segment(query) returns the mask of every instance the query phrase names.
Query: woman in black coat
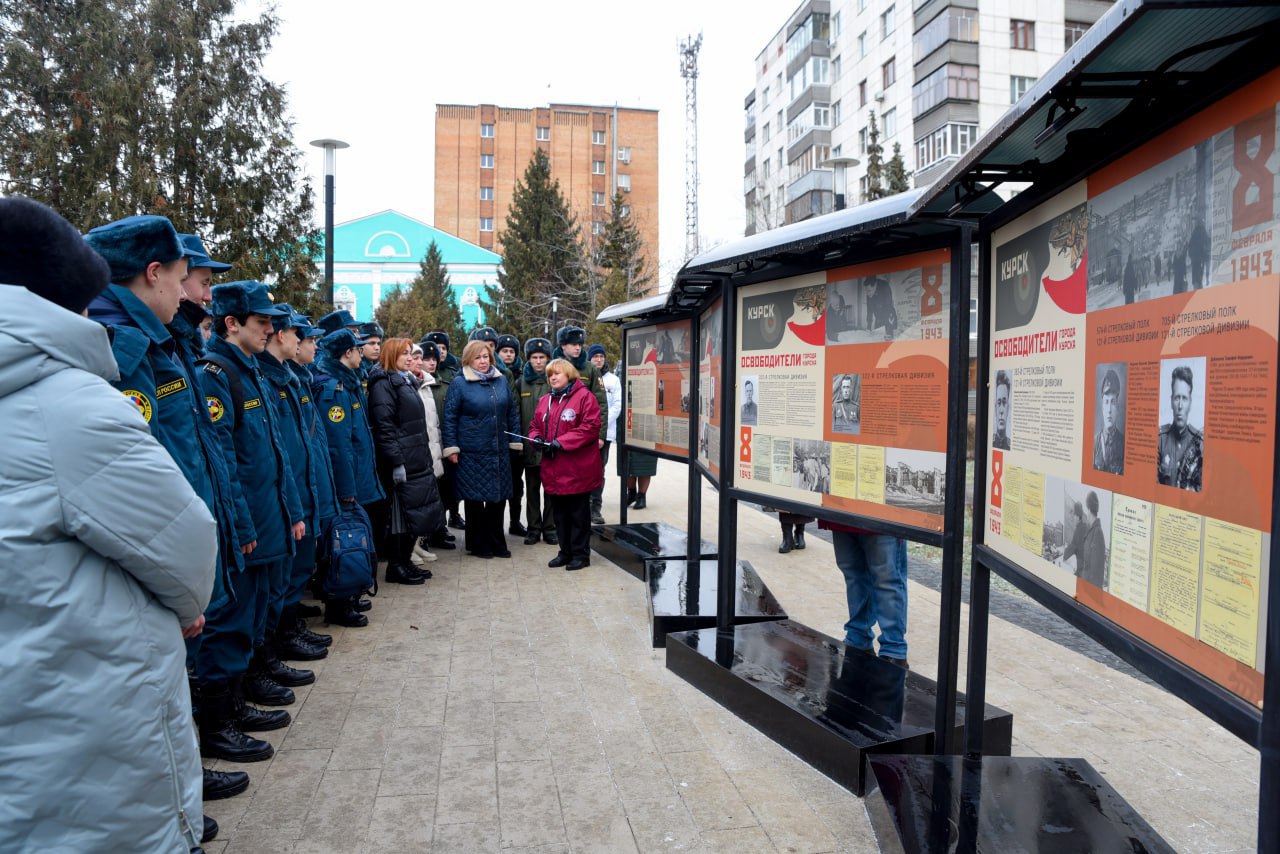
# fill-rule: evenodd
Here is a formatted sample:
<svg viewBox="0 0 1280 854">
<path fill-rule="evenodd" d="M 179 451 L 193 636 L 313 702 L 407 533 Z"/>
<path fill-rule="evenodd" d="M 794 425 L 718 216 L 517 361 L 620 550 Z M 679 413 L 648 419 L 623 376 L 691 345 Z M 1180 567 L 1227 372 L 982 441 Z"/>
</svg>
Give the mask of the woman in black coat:
<svg viewBox="0 0 1280 854">
<path fill-rule="evenodd" d="M 433 462 L 428 442 L 425 411 L 416 382 L 408 368 L 412 341 L 402 338 L 391 338 L 383 343 L 378 365 L 371 370 L 368 381 L 369 419 L 376 447 L 378 474 L 391 501 L 390 528 L 387 536 L 388 556 L 386 579 L 388 583 L 423 584 L 431 571 L 416 569 L 409 560 L 417 538 L 433 535 L 444 525 L 444 513 L 433 471 Z"/>
</svg>

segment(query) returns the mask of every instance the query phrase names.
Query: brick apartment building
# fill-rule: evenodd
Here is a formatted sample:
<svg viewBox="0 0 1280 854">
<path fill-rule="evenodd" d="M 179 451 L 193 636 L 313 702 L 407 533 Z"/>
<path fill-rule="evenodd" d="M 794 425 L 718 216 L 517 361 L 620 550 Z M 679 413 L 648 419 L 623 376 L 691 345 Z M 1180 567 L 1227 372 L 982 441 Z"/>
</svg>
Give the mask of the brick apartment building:
<svg viewBox="0 0 1280 854">
<path fill-rule="evenodd" d="M 644 241 L 651 271 L 657 269 L 659 256 L 658 164 L 658 114 L 656 110 L 560 104 L 528 109 L 481 105 L 436 105 L 434 226 L 500 254 L 502 233 L 516 183 L 521 179 L 537 146 L 550 156 L 552 172 L 587 238 L 601 234 L 608 219 L 610 201 L 615 189 L 622 191 Z"/>
</svg>

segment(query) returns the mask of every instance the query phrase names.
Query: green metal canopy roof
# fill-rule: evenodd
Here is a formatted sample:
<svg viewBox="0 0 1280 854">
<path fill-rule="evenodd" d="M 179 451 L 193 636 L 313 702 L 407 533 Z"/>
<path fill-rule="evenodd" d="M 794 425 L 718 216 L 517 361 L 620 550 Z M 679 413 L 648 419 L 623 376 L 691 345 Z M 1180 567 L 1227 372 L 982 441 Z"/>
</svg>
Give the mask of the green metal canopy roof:
<svg viewBox="0 0 1280 854">
<path fill-rule="evenodd" d="M 912 217 L 983 218 L 1006 203 L 992 191 L 999 185 L 1036 182 L 1036 199 L 1051 194 L 1171 127 L 1226 93 L 1275 66 L 1275 52 L 1280 46 L 1280 5 L 1273 0 L 1120 0 L 959 161 L 920 196 L 908 214 Z"/>
</svg>

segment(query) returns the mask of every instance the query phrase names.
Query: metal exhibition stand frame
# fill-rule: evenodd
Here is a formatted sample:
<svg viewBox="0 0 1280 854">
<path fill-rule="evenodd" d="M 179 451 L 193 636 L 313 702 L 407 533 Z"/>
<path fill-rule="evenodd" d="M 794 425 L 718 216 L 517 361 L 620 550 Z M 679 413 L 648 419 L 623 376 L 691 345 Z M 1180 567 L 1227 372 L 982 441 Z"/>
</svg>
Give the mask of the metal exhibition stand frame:
<svg viewBox="0 0 1280 854">
<path fill-rule="evenodd" d="M 973 548 L 966 694 L 968 710 L 985 708 L 991 572 L 996 573 L 1260 752 L 1258 848 L 1280 850 L 1280 675 L 1264 674 L 1261 709 L 1056 588 L 988 545 L 986 531 L 991 351 L 993 298 L 992 241 L 994 231 L 1201 110 L 1276 69 L 1274 45 L 1280 36 L 1280 8 L 1271 3 L 1200 0 L 1120 0 L 985 137 L 932 187 L 919 192 L 889 218 L 855 221 L 833 214 L 826 224 L 831 233 L 805 232 L 802 247 L 756 234 L 743 256 L 697 257 L 678 275 L 673 296 L 629 328 L 672 320 L 689 321 L 697 355 L 690 354 L 691 421 L 698 419 L 700 315 L 719 297 L 724 342 L 719 405 L 722 438 L 717 477 L 698 461 L 698 444 L 691 428 L 688 455 L 675 456 L 619 442 L 625 490 L 627 450 L 689 463 L 689 561 L 696 566 L 701 535 L 700 478 L 719 490 L 717 637 L 733 638 L 738 502 L 753 501 L 943 548 L 936 721 L 937 751 L 978 760 L 983 756 L 983 714 L 968 714 L 962 745 L 954 738 L 959 654 L 969 325 L 971 241 L 979 240 L 978 363 Z M 948 369 L 947 474 L 943 527 L 937 532 L 762 494 L 734 485 L 738 326 L 736 287 L 942 247 L 950 248 L 950 340 Z M 1280 661 L 1280 584 L 1267 581 L 1263 658 L 1268 671 Z M 1280 432 L 1274 431 L 1268 572 L 1280 562 Z M 990 191 L 1006 181 L 1030 186 L 1008 202 Z M 1273 428 L 1280 423 L 1279 395 L 1269 411 Z"/>
<path fill-rule="evenodd" d="M 967 696 L 971 704 L 981 704 L 985 698 L 992 571 L 1260 752 L 1258 849 L 1280 852 L 1280 676 L 1270 672 L 1280 666 L 1280 584 L 1266 577 L 1266 623 L 1262 638 L 1264 667 L 1261 709 L 1161 649 L 1076 600 L 987 545 L 987 462 L 992 433 L 988 418 L 991 390 L 993 285 L 992 244 L 995 231 L 1246 86 L 1275 76 L 1275 40 L 1280 34 L 1280 11 L 1274 4 L 1121 0 L 975 147 L 912 206 L 913 218 L 969 219 L 980 234 L 978 346 L 973 545 Z M 1264 553 L 1268 576 L 1280 563 L 1280 433 L 1274 433 L 1269 547 Z M 1006 204 L 989 191 L 1005 181 L 1032 185 Z M 964 742 L 967 757 L 982 757 L 982 730 L 969 723 Z M 1280 423 L 1280 395 L 1269 411 L 1273 428 Z M 1072 131 L 1088 143 L 1071 145 Z"/>
<path fill-rule="evenodd" d="M 625 429 L 620 440 L 622 491 L 625 496 L 629 451 L 688 464 L 688 556 L 691 586 L 695 584 L 702 532 L 701 482 L 705 478 L 720 494 L 717 546 L 717 635 L 731 637 L 734 631 L 738 509 L 740 501 L 755 502 L 940 548 L 943 553 L 935 731 L 943 735 L 935 741 L 938 752 L 957 753 L 961 747 L 955 726 L 962 596 L 969 347 L 971 226 L 967 222 L 938 230 L 933 236 L 889 243 L 874 251 L 843 251 L 835 261 L 816 259 L 798 266 L 768 266 L 755 275 L 716 277 L 690 312 L 655 312 L 623 326 L 624 375 L 628 333 L 636 329 L 674 321 L 690 323 L 694 351 L 699 349 L 701 314 L 719 298 L 723 341 L 719 401 L 721 435 L 718 477 L 700 463 L 692 427 L 687 457 L 627 444 Z M 732 428 L 737 407 L 737 306 L 734 289 L 749 284 L 917 254 L 938 249 L 949 250 L 949 329 L 946 406 L 947 465 L 942 532 L 759 493 L 732 485 L 736 451 Z M 695 423 L 700 409 L 699 366 L 702 353 L 690 357 L 690 423 Z M 967 719 L 981 731 L 984 716 L 981 711 Z M 625 500 L 620 513 L 621 524 L 627 524 Z M 969 708 L 983 709 L 971 700 Z"/>
</svg>

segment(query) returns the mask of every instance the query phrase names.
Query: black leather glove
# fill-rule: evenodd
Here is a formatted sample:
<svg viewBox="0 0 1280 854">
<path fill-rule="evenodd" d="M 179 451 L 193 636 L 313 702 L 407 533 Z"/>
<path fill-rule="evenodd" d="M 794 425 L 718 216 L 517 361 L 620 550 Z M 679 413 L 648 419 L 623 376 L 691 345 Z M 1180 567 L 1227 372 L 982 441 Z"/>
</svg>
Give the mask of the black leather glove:
<svg viewBox="0 0 1280 854">
<path fill-rule="evenodd" d="M 553 454 L 563 450 L 561 443 L 557 440 L 552 440 L 550 444 L 551 449 Z"/>
</svg>

